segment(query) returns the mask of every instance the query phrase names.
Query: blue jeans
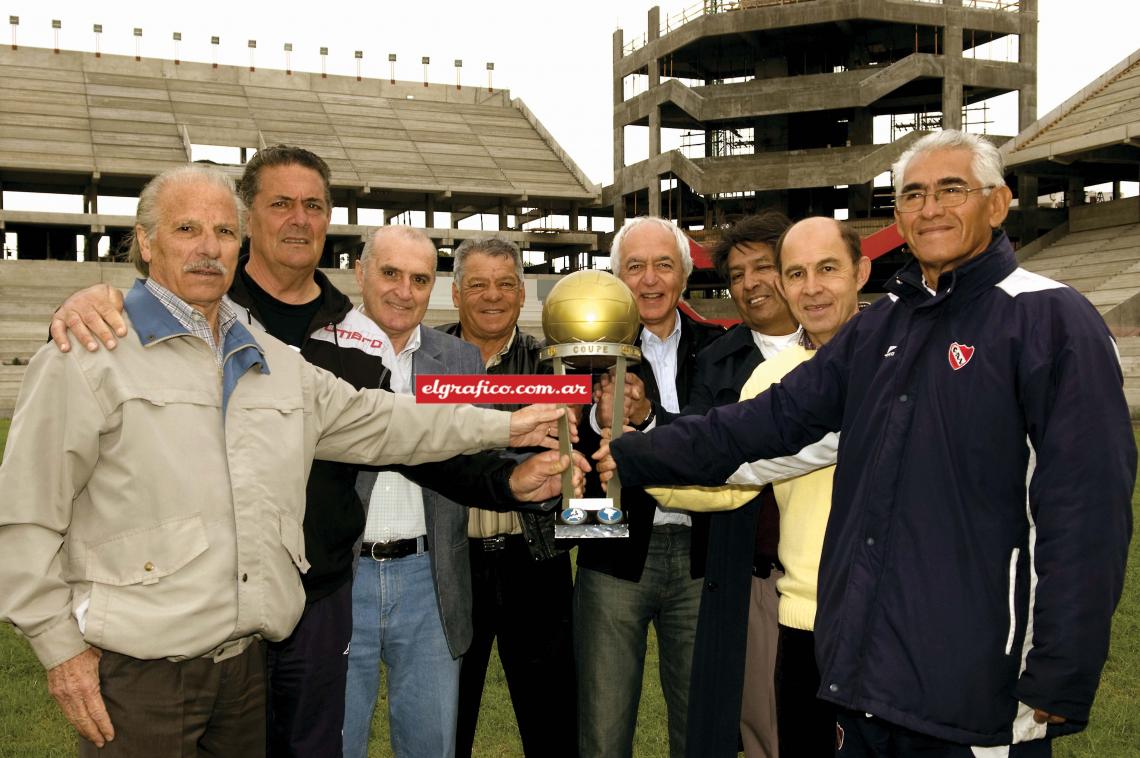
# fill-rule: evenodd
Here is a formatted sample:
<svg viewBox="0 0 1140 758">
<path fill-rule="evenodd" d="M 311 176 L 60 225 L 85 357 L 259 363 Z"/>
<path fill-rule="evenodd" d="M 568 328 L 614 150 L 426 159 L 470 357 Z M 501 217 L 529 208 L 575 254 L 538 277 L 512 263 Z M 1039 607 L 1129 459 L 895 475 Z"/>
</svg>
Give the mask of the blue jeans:
<svg viewBox="0 0 1140 758">
<path fill-rule="evenodd" d="M 579 749 L 582 758 L 631 756 L 642 683 L 649 623 L 653 623 L 657 634 L 660 662 L 659 671 L 668 717 L 670 756 L 684 756 L 688 698 L 692 657 L 702 583 L 690 577 L 689 527 L 667 525 L 654 527 L 641 580 L 635 583 L 582 567 L 578 569 L 573 612 L 575 655 L 578 669 Z"/>
<path fill-rule="evenodd" d="M 460 660 L 452 658 L 444 635 L 428 552 L 393 560 L 378 561 L 362 556 L 353 584 L 353 630 L 349 654 L 343 739 L 345 758 L 365 758 L 380 680 L 380 662 L 387 667 L 390 734 L 394 755 L 411 758 L 450 757 L 454 754 Z"/>
</svg>

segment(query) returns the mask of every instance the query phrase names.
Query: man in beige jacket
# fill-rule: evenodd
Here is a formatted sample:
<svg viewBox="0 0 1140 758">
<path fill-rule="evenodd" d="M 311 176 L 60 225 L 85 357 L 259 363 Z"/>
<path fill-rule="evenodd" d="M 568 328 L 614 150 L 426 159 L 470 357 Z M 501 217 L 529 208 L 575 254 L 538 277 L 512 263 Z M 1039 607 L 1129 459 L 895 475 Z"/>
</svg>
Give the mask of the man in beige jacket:
<svg viewBox="0 0 1140 758">
<path fill-rule="evenodd" d="M 298 572 L 307 569 L 302 531 L 305 481 L 313 456 L 362 464 L 420 463 L 507 445 L 527 446 L 543 440 L 562 411 L 540 405 L 511 414 L 462 406 L 416 406 L 413 400 L 378 391 L 357 392 L 262 332 L 250 333 L 222 300 L 232 278 L 241 238 L 242 207 L 227 176 L 206 166 L 185 166 L 162 173 L 141 194 L 132 257 L 144 275 L 125 299 L 131 330 L 115 353 L 60 352 L 49 345 L 33 359 L 21 389 L 0 478 L 5 498 L 0 510 L 0 617 L 14 623 L 47 669 L 49 689 L 81 736 L 80 754 L 142 756 L 193 754 L 253 755 L 265 752 L 264 642 L 289 635 L 305 602 Z M 513 468 L 508 484 L 517 500 L 541 500 L 559 491 L 559 473 L 569 462 L 547 452 Z"/>
</svg>

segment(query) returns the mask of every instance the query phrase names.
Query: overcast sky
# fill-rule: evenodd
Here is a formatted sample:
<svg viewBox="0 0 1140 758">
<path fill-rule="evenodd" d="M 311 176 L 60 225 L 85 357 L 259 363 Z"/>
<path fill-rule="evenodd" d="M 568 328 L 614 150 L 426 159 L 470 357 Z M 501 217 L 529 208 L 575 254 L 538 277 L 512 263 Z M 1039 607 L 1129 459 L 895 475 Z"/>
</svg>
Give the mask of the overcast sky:
<svg viewBox="0 0 1140 758">
<path fill-rule="evenodd" d="M 397 78 L 422 80 L 421 56 L 431 56 L 430 81 L 454 82 L 453 59 L 464 59 L 463 84 L 486 86 L 485 62 L 495 62 L 494 85 L 523 100 L 592 180 L 604 184 L 612 179 L 611 82 L 613 31 L 622 26 L 627 41 L 645 33 L 649 0 L 580 0 L 560 4 L 527 0 L 383 2 L 261 3 L 203 0 L 187 3 L 6 0 L 7 15 L 19 15 L 18 40 L 21 45 L 53 47 L 52 19 L 61 19 L 60 44 L 64 49 L 94 50 L 93 23 L 103 24 L 102 52 L 135 55 L 134 27 L 142 27 L 141 54 L 147 57 L 174 58 L 173 31 L 182 32 L 181 59 L 212 61 L 211 34 L 222 38 L 216 52 L 219 64 L 249 65 L 248 39 L 257 39 L 256 66 L 284 68 L 283 43 L 293 43 L 292 66 L 295 70 L 320 71 L 319 46 L 329 47 L 328 72 L 355 75 L 354 50 L 363 50 L 363 75 L 388 78 L 388 53 L 397 53 Z M 1137 48 L 1135 0 L 1039 0 L 1039 114 L 1044 114 Z M 692 0 L 660 3 L 664 18 L 694 7 Z M 991 131 L 1011 134 L 1017 125 L 997 123 Z"/>
</svg>

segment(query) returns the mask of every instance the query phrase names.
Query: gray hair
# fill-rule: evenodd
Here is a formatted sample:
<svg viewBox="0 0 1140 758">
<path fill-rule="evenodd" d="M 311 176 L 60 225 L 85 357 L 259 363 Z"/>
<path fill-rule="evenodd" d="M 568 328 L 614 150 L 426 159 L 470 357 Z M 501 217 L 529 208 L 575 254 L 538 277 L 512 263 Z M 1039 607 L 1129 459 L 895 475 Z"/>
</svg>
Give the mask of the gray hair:
<svg viewBox="0 0 1140 758">
<path fill-rule="evenodd" d="M 408 240 L 424 243 L 435 251 L 437 250 L 433 241 L 421 230 L 405 225 L 389 225 L 372 228 L 368 234 L 359 258 L 360 265 L 365 267 L 377 245 L 383 244 L 384 239 L 391 237 L 402 237 Z M 432 270 L 435 271 L 437 266 L 437 255 L 432 255 Z"/>
<path fill-rule="evenodd" d="M 471 238 L 464 241 L 453 251 L 453 277 L 458 286 L 462 287 L 463 272 L 467 256 L 473 253 L 478 253 L 494 257 L 507 257 L 513 262 L 516 275 L 521 283 L 524 278 L 524 268 L 521 252 L 516 244 L 500 236 L 496 235 L 491 237 Z"/>
<path fill-rule="evenodd" d="M 194 163 L 167 169 L 150 180 L 141 191 L 137 207 L 135 225 L 141 226 L 148 241 L 153 241 L 164 210 L 159 200 L 164 189 L 171 185 L 195 182 L 203 182 L 228 191 L 234 202 L 238 224 L 238 240 L 242 239 L 246 218 L 246 207 L 237 193 L 233 179 L 217 168 L 206 164 Z M 136 235 L 131 234 L 127 258 L 143 276 L 149 277 L 149 263 L 142 258 L 142 250 Z"/>
<path fill-rule="evenodd" d="M 652 216 L 639 216 L 626 221 L 614 236 L 610 249 L 611 269 L 616 275 L 620 273 L 621 265 L 621 247 L 626 237 L 631 231 L 647 224 L 656 226 L 673 235 L 675 240 L 684 276 L 687 280 L 693 269 L 693 264 L 691 256 L 688 237 L 673 223 L 663 218 Z"/>
<path fill-rule="evenodd" d="M 892 167 L 894 191 L 896 195 L 900 194 L 903 186 L 905 173 L 909 164 L 917 155 L 940 150 L 968 150 L 973 153 L 972 170 L 978 180 L 984 185 L 1005 186 L 1003 161 L 997 146 L 978 135 L 956 130 L 944 130 L 929 134 L 923 137 L 902 154 Z"/>
</svg>

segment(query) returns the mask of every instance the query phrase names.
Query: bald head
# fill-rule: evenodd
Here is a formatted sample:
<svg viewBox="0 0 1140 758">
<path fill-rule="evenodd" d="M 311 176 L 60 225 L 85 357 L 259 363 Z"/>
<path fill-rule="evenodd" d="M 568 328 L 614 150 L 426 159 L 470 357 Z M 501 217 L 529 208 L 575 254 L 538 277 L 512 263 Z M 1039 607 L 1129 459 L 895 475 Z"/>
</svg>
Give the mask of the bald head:
<svg viewBox="0 0 1140 758">
<path fill-rule="evenodd" d="M 776 244 L 776 261 L 777 267 L 782 269 L 780 254 L 789 237 L 793 239 L 817 239 L 821 237 L 837 237 L 853 263 L 857 264 L 862 255 L 861 240 L 858 234 L 852 227 L 831 217 L 817 216 L 811 216 L 789 226 Z"/>
<path fill-rule="evenodd" d="M 814 344 L 823 345 L 857 312 L 858 293 L 869 277 L 870 261 L 861 254 L 859 237 L 849 226 L 828 217 L 810 217 L 790 226 L 777 245 L 777 264 L 780 270 L 780 285 L 794 317 L 802 325 Z"/>
</svg>

